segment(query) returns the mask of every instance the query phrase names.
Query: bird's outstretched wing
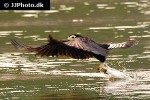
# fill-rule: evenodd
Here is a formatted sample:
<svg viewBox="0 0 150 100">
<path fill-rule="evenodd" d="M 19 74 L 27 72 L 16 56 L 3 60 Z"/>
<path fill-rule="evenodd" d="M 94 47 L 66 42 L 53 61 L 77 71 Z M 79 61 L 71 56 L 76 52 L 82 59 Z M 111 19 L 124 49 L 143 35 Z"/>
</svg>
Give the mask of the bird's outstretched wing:
<svg viewBox="0 0 150 100">
<path fill-rule="evenodd" d="M 110 50 L 120 48 L 125 49 L 131 47 L 133 47 L 135 44 L 135 40 L 131 39 L 125 42 L 119 43 L 103 44 L 100 44 L 98 45 L 108 50 Z"/>
<path fill-rule="evenodd" d="M 77 59 L 84 59 L 92 57 L 94 57 L 94 54 L 88 51 L 81 49 L 70 46 L 65 44 L 64 42 L 60 41 L 57 40 L 52 38 L 50 34 L 49 36 L 49 40 L 47 44 L 37 47 L 33 47 L 19 44 L 17 41 L 13 40 L 11 41 L 12 45 L 14 45 L 15 48 L 20 49 L 24 49 L 28 51 L 35 52 L 36 52 L 36 55 L 45 56 L 66 56 L 71 57 Z"/>
<path fill-rule="evenodd" d="M 80 37 L 82 38 L 79 37 L 71 41 L 64 42 L 66 45 L 80 49 L 82 49 L 89 52 L 93 52 L 92 53 L 100 56 L 100 55 L 105 57 L 106 56 L 108 55 L 108 50 L 103 48 L 104 47 L 99 46 L 99 44 L 92 40 L 87 38 L 88 37 Z"/>
</svg>

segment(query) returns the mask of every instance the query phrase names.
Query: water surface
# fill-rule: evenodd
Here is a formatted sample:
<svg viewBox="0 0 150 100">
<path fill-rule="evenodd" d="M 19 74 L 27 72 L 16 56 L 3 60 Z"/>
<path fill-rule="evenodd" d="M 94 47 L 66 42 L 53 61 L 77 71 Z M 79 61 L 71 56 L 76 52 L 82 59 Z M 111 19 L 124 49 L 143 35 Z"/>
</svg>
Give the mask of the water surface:
<svg viewBox="0 0 150 100">
<path fill-rule="evenodd" d="M 73 1 L 65 0 L 51 0 L 52 6 L 50 11 L 0 11 L 0 82 L 0 99 L 5 100 L 35 100 L 35 99 L 39 100 L 64 99 L 86 99 L 109 100 L 124 99 L 128 100 L 141 99 L 150 100 L 150 73 L 149 67 L 150 65 L 150 12 L 149 0 L 128 0 L 124 1 L 116 0 L 108 1 L 110 0 L 77 0 Z M 137 44 L 133 48 L 122 50 L 115 50 L 111 51 L 106 63 L 111 67 L 123 72 L 129 77 L 126 79 L 118 79 L 110 80 L 107 78 L 101 77 L 100 73 L 96 73 L 96 67 L 100 62 L 93 58 L 85 60 L 77 60 L 65 57 L 55 57 L 43 58 L 35 56 L 33 53 L 18 51 L 10 45 L 10 39 L 16 38 L 15 39 L 24 44 L 28 44 L 34 46 L 47 42 L 48 33 L 58 39 L 64 39 L 74 32 L 91 38 L 100 43 L 122 42 L 128 40 L 129 38 L 136 39 Z"/>
</svg>

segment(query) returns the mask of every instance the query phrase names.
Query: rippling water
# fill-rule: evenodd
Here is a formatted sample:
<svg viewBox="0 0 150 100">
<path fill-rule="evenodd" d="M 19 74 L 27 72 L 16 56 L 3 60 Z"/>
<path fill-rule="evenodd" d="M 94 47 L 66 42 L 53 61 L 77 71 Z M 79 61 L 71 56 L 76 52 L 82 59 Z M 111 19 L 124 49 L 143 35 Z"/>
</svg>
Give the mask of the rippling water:
<svg viewBox="0 0 150 100">
<path fill-rule="evenodd" d="M 150 5 L 149 0 L 128 0 L 124 1 L 114 0 L 111 1 L 107 0 L 103 1 L 95 0 L 76 0 L 72 1 L 66 0 L 51 0 L 51 11 L 0 11 L 0 82 L 1 83 L 0 90 L 0 99 L 5 100 L 32 100 L 36 99 L 40 100 L 63 99 L 93 99 L 108 100 L 125 99 L 129 100 L 140 99 L 150 99 L 150 69 L 149 71 L 150 63 L 150 9 Z M 15 39 L 22 43 L 31 45 L 33 46 L 42 44 L 46 42 L 48 34 L 50 34 L 58 39 L 64 39 L 72 33 L 78 33 L 91 38 L 100 43 L 120 42 L 128 40 L 130 38 L 136 39 L 136 44 L 133 48 L 122 50 L 115 50 L 111 51 L 107 59 L 107 65 L 118 70 L 126 75 L 126 79 L 110 79 L 101 74 L 96 72 L 96 67 L 100 62 L 93 58 L 85 60 L 77 60 L 65 57 L 54 57 L 44 58 L 36 56 L 32 53 L 17 51 L 10 43 L 10 39 Z"/>
</svg>

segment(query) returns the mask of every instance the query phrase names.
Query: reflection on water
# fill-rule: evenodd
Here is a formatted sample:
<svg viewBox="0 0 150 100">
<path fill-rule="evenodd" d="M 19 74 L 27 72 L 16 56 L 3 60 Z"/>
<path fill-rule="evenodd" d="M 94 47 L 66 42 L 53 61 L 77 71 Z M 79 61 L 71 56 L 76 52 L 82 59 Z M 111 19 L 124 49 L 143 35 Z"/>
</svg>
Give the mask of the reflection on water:
<svg viewBox="0 0 150 100">
<path fill-rule="evenodd" d="M 123 99 L 150 99 L 149 79 L 150 75 L 149 65 L 150 51 L 150 39 L 149 41 L 150 33 L 150 11 L 149 0 L 130 1 L 132 0 L 120 1 L 116 0 L 110 1 L 107 0 L 103 2 L 96 0 L 75 0 L 70 2 L 69 0 L 51 0 L 52 4 L 51 10 L 43 11 L 36 11 L 32 10 L 28 11 L 0 11 L 0 74 L 0 99 L 7 100 L 11 99 L 14 100 L 36 100 L 70 99 L 91 99 L 110 100 Z M 10 39 L 15 39 L 22 43 L 35 46 L 46 42 L 48 34 L 52 34 L 56 39 L 63 39 L 73 33 L 79 33 L 82 35 L 88 36 L 98 42 L 110 43 L 111 42 L 120 42 L 128 40 L 130 38 L 137 40 L 137 45 L 130 49 L 111 51 L 106 63 L 111 67 L 118 70 L 113 70 L 113 75 L 117 75 L 116 71 L 120 71 L 119 77 L 122 73 L 126 75 L 126 77 L 122 79 L 110 79 L 104 74 L 96 72 L 96 68 L 99 64 L 99 61 L 94 58 L 92 58 L 85 60 L 79 60 L 63 57 L 48 57 L 50 58 L 34 56 L 34 53 L 30 53 L 18 51 L 13 48 L 10 43 Z"/>
</svg>

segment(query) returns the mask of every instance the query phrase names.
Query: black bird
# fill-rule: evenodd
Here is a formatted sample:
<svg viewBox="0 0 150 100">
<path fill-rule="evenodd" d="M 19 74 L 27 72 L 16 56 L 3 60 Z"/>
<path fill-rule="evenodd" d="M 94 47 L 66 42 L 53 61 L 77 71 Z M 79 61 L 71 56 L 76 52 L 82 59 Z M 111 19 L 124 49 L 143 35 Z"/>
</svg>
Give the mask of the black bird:
<svg viewBox="0 0 150 100">
<path fill-rule="evenodd" d="M 120 48 L 125 49 L 134 46 L 135 42 L 136 41 L 131 39 L 125 42 L 119 43 L 112 43 L 108 44 L 104 43 L 96 43 L 96 42 L 92 40 L 87 37 L 84 37 L 80 35 L 76 34 L 73 34 L 69 36 L 67 40 L 58 40 L 54 39 L 50 34 L 49 36 L 48 43 L 45 44 L 37 47 L 35 47 L 24 45 L 19 44 L 16 40 L 11 40 L 12 46 L 13 44 L 15 48 L 20 49 L 24 49 L 31 52 L 35 52 L 37 54 L 35 55 L 46 56 L 65 56 L 70 57 L 76 59 L 85 59 L 89 58 L 94 57 L 100 61 L 101 62 L 105 62 L 107 56 L 110 50 Z M 106 72 L 108 70 L 103 69 L 100 67 L 97 69 L 100 71 Z"/>
</svg>

